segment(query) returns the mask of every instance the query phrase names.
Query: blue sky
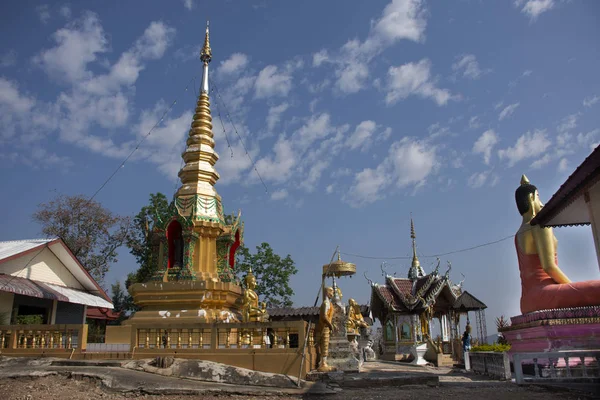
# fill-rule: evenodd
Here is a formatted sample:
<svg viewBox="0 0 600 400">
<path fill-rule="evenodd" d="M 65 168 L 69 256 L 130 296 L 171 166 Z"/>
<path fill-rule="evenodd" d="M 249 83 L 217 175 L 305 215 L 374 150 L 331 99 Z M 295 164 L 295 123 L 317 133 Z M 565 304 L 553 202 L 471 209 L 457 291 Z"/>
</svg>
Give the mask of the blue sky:
<svg viewBox="0 0 600 400">
<path fill-rule="evenodd" d="M 2 182 L 0 240 L 38 237 L 41 228 L 30 220 L 36 206 L 59 193 L 92 195 L 176 99 L 176 103 L 164 120 L 95 199 L 116 213 L 133 216 L 146 203 L 149 193 L 160 191 L 172 197 L 177 185 L 177 173 L 201 75 L 199 55 L 206 19 L 211 19 L 212 78 L 249 153 L 268 189 L 266 193 L 230 122 L 223 118 L 232 150 L 228 149 L 217 113 L 215 91 L 211 98 L 221 178 L 217 185 L 227 212 L 242 210 L 248 247 L 267 241 L 280 254 L 291 254 L 300 271 L 291 281 L 296 305 L 311 305 L 318 290 L 320 266 L 328 262 L 337 244 L 346 253 L 380 257 L 410 256 L 410 212 L 414 217 L 422 263 L 428 272 L 436 260 L 425 256 L 466 248 L 512 235 L 521 223 L 513 198 L 522 172 L 527 174 L 545 202 L 600 141 L 600 51 L 598 47 L 600 6 L 596 1 L 519 0 L 515 2 L 390 0 L 312 2 L 187 0 L 183 1 L 77 2 L 4 2 L 0 7 L 0 163 Z M 452 278 L 459 282 L 465 274 L 465 288 L 488 304 L 489 325 L 494 316 L 519 314 L 520 283 L 513 239 L 441 258 L 453 264 Z M 572 280 L 600 278 L 590 227 L 557 229 L 560 266 Z M 357 264 L 358 275 L 340 283 L 345 295 L 366 303 L 371 293 L 363 274 L 382 283 L 380 260 L 342 256 Z M 137 267 L 125 249 L 107 277 L 108 285 Z M 387 271 L 405 277 L 410 260 L 388 260 Z"/>
</svg>

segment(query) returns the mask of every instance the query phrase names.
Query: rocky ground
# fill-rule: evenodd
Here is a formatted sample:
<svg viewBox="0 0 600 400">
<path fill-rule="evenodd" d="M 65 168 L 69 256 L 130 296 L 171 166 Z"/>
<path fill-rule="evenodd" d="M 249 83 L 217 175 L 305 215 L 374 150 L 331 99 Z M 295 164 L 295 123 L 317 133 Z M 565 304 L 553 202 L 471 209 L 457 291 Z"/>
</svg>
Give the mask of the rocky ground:
<svg viewBox="0 0 600 400">
<path fill-rule="evenodd" d="M 35 378 L 7 378 L 0 380 L 0 399 L 7 400 L 72 400 L 127 399 L 131 398 L 171 400 L 178 399 L 256 399 L 267 400 L 276 399 L 280 400 L 308 398 L 324 398 L 333 400 L 358 399 L 362 400 L 381 399 L 419 399 L 454 398 L 462 400 L 477 399 L 493 400 L 498 399 L 513 399 L 550 400 L 554 399 L 569 400 L 599 398 L 593 396 L 571 391 L 544 388 L 535 386 L 519 387 L 509 382 L 491 382 L 472 384 L 468 384 L 460 382 L 442 382 L 439 387 L 415 386 L 367 388 L 343 390 L 334 395 L 274 396 L 245 396 L 221 394 L 217 396 L 203 395 L 179 395 L 175 394 L 149 395 L 142 392 L 126 393 L 118 393 L 109 391 L 102 388 L 98 381 L 91 379 L 74 379 L 64 375 L 58 375 Z"/>
</svg>

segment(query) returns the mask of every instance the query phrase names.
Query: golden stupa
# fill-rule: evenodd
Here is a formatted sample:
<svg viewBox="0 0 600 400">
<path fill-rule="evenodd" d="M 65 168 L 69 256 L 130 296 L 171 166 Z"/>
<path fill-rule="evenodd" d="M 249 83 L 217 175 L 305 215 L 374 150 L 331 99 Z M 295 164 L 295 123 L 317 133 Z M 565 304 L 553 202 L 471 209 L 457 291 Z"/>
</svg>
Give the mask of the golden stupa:
<svg viewBox="0 0 600 400">
<path fill-rule="evenodd" d="M 182 183 L 175 195 L 169 219 L 161 223 L 151 234 L 157 244 L 155 253 L 159 268 L 150 282 L 133 284 L 128 289 L 136 305 L 141 308 L 123 324 L 152 322 L 158 320 L 175 319 L 179 322 L 212 322 L 227 318 L 234 321 L 240 319 L 242 288 L 234 282 L 232 271 L 237 249 L 243 241 L 243 226 L 239 213 L 226 223 L 221 200 L 215 188 L 219 175 L 214 167 L 219 157 L 214 149 L 215 145 L 209 99 L 209 66 L 212 56 L 207 25 L 205 39 L 200 55 L 203 66 L 202 84 L 187 141 L 187 146 L 182 156 L 185 163 L 178 175 Z"/>
</svg>

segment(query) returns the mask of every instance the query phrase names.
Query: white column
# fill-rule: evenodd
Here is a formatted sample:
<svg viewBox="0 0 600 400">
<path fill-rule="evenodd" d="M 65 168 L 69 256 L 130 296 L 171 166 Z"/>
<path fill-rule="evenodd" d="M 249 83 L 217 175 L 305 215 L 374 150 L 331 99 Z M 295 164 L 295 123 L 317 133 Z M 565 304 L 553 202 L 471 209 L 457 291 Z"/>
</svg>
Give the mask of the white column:
<svg viewBox="0 0 600 400">
<path fill-rule="evenodd" d="M 53 325 L 56 323 L 56 319 L 57 307 L 58 302 L 57 300 L 53 300 L 52 311 L 51 310 L 50 324 Z"/>
<path fill-rule="evenodd" d="M 592 190 L 592 193 L 586 192 L 584 193 L 584 197 L 588 210 L 590 218 L 592 230 L 599 268 L 600 268 L 600 200 L 600 195 L 599 190 L 595 186 Z M 600 185 L 595 185 L 599 188 L 600 188 Z"/>
</svg>

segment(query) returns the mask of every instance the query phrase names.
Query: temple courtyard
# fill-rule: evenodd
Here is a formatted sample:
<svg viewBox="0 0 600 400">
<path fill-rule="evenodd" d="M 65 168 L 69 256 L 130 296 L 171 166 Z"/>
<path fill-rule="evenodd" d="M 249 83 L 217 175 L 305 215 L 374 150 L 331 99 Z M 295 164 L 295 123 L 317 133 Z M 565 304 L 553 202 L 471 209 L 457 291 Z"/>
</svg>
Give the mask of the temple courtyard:
<svg viewBox="0 0 600 400">
<path fill-rule="evenodd" d="M 586 399 L 600 398 L 599 388 L 589 385 L 579 386 L 517 385 L 513 382 L 494 380 L 457 369 L 413 366 L 397 362 L 368 362 L 361 374 L 346 374 L 344 382 L 314 383 L 304 383 L 300 389 L 290 382 L 286 387 L 228 384 L 177 378 L 123 368 L 121 362 L 112 361 L 91 363 L 69 363 L 64 360 L 55 365 L 48 359 L 5 359 L 1 360 L 0 379 L 0 398 L 8 400 L 90 399 L 120 399 L 129 398 L 152 399 L 214 399 L 219 398 L 242 399 L 290 399 L 313 398 L 342 399 L 411 399 L 434 398 L 489 399 Z"/>
</svg>

